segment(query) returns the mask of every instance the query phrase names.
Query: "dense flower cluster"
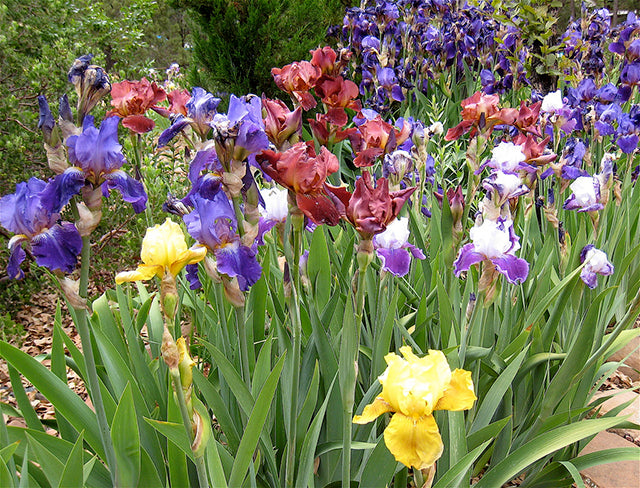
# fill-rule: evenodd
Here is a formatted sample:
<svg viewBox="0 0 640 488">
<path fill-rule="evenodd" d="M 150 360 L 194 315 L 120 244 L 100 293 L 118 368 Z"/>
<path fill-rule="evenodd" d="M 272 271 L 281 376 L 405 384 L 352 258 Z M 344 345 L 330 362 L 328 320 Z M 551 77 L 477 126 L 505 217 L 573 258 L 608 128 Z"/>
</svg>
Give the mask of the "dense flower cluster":
<svg viewBox="0 0 640 488">
<path fill-rule="evenodd" d="M 475 7 L 466 3 L 461 9 L 452 0 L 411 2 L 379 0 L 370 6 L 348 8 L 341 29 L 332 29 L 341 44 L 352 51 L 358 61 L 356 75 L 359 80 L 360 93 L 366 96 L 365 104 L 381 112 L 388 110 L 393 102 L 404 101 L 407 91 L 415 87 L 426 92 L 428 84 L 453 67 L 458 81 L 463 77 L 467 68 L 481 69 L 481 80 L 486 93 L 500 93 L 510 89 L 517 83 L 527 83 L 523 67 L 527 52 L 521 41 L 518 29 L 501 23 L 492 16 L 494 9 L 488 2 Z"/>
</svg>

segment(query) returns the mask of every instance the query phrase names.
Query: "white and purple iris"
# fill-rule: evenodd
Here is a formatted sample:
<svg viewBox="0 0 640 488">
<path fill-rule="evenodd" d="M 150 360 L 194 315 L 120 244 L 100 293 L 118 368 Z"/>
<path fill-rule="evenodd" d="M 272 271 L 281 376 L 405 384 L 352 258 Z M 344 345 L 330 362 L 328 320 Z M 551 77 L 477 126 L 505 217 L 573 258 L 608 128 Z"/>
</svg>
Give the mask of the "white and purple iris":
<svg viewBox="0 0 640 488">
<path fill-rule="evenodd" d="M 389 224 L 384 232 L 376 235 L 373 240 L 374 247 L 382 262 L 382 268 L 397 276 L 405 276 L 409 271 L 411 261 L 411 257 L 418 259 L 425 259 L 424 253 L 418 248 L 408 242 L 410 233 L 407 218 L 398 218 Z"/>
<path fill-rule="evenodd" d="M 593 245 L 591 244 L 584 247 L 580 254 L 580 261 L 585 264 L 580 275 L 583 282 L 591 289 L 597 288 L 597 275 L 608 276 L 614 273 L 614 267 L 608 260 L 606 253 L 598 249 Z"/>
<path fill-rule="evenodd" d="M 501 171 L 494 171 L 491 175 L 483 180 L 482 184 L 485 190 L 491 192 L 497 205 L 500 206 L 512 198 L 516 198 L 529 192 L 531 190 L 522 181 L 518 175 L 509 173 L 505 173 Z"/>
<path fill-rule="evenodd" d="M 278 224 L 285 222 L 288 214 L 288 190 L 274 187 L 269 189 L 261 189 L 260 194 L 262 198 L 260 209 L 259 229 L 257 239 L 258 245 L 264 245 L 263 235 L 269 231 Z"/>
<path fill-rule="evenodd" d="M 608 199 L 608 190 L 612 179 L 613 167 L 612 158 L 606 154 L 602 163 L 602 171 L 598 174 L 594 176 L 581 176 L 575 179 L 570 188 L 573 193 L 563 204 L 564 210 L 576 210 L 579 212 L 588 212 L 601 210 Z"/>
<path fill-rule="evenodd" d="M 522 282 L 528 277 L 529 265 L 526 260 L 516 257 L 515 253 L 520 247 L 518 238 L 513 228 L 513 222 L 509 219 L 498 218 L 497 220 L 486 220 L 480 225 L 476 224 L 470 231 L 471 242 L 462 247 L 454 264 L 454 271 L 457 277 L 473 265 L 488 260 L 499 272 L 505 276 L 510 283 L 517 284 Z"/>
<path fill-rule="evenodd" d="M 75 268 L 78 256 L 82 249 L 82 239 L 75 225 L 69 222 L 60 222 L 60 215 L 57 210 L 52 212 L 49 193 L 51 184 L 32 177 L 29 181 L 17 184 L 15 193 L 7 195 L 0 199 L 0 224 L 15 235 L 9 241 L 10 256 L 7 268 L 7 275 L 13 279 L 21 279 L 25 273 L 19 268 L 26 256 L 22 243 L 29 243 L 37 264 L 52 270 L 60 270 L 66 273 L 72 272 Z"/>
<path fill-rule="evenodd" d="M 502 142 L 492 149 L 492 157 L 486 162 L 482 164 L 476 172 L 478 175 L 486 166 L 507 173 L 516 173 L 521 170 L 532 171 L 536 170 L 526 163 L 526 156 L 522 150 L 522 146 L 509 142 Z"/>
</svg>

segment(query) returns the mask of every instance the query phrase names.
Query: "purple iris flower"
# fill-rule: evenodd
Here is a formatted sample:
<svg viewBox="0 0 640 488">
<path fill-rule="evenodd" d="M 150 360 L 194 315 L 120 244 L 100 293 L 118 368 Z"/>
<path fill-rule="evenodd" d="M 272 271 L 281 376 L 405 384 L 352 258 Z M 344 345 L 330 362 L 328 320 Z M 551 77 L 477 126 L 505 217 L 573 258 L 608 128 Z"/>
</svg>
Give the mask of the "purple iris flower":
<svg viewBox="0 0 640 488">
<path fill-rule="evenodd" d="M 606 253 L 598 249 L 593 245 L 590 244 L 584 247 L 580 254 L 580 262 L 585 264 L 580 274 L 582 280 L 591 290 L 597 287 L 597 274 L 604 276 L 608 276 L 614 273 L 614 267 L 608 260 Z"/>
<path fill-rule="evenodd" d="M 232 160 L 241 162 L 247 159 L 249 155 L 270 147 L 262 116 L 262 103 L 260 98 L 254 95 L 248 95 L 240 98 L 230 95 L 228 114 L 216 114 L 210 124 L 213 129 L 214 138 L 218 157 L 225 167 Z"/>
<path fill-rule="evenodd" d="M 239 286 L 242 291 L 248 290 L 261 276 L 261 267 L 257 261 L 255 249 L 243 245 L 236 231 L 237 225 L 234 211 L 220 183 L 210 179 L 211 184 L 201 187 L 199 191 L 190 196 L 190 203 L 195 209 L 184 218 L 189 234 L 206 247 L 214 254 L 218 271 L 231 277 L 237 277 Z"/>
<path fill-rule="evenodd" d="M 122 147 L 118 142 L 117 129 L 119 121 L 119 117 L 109 117 L 102 122 L 99 130 L 94 127 L 94 116 L 85 116 L 83 124 L 83 133 L 69 137 L 66 142 L 71 166 L 53 180 L 53 186 L 47 190 L 48 206 L 53 211 L 60 211 L 73 195 L 77 194 L 86 183 L 94 189 L 101 188 L 103 196 L 108 197 L 111 189 L 116 189 L 121 193 L 124 200 L 131 203 L 136 213 L 143 211 L 146 206 L 147 198 L 142 183 L 132 178 L 120 169 L 126 161 L 121 151 Z"/>
<path fill-rule="evenodd" d="M 52 270 L 60 270 L 67 273 L 72 272 L 76 266 L 77 258 L 82 249 L 82 239 L 74 224 L 69 222 L 60 222 L 60 213 L 51 211 L 48 207 L 45 195 L 48 184 L 36 178 L 32 178 L 27 182 L 19 183 L 16 187 L 16 192 L 5 196 L 0 199 L 0 224 L 15 235 L 9 240 L 9 246 L 11 253 L 7 269 L 7 273 L 10 278 L 19 279 L 24 276 L 24 272 L 20 269 L 20 265 L 27 255 L 22 248 L 22 243 L 30 243 L 37 264 Z"/>
<path fill-rule="evenodd" d="M 378 256 L 382 260 L 382 269 L 388 271 L 397 276 L 405 276 L 409 271 L 411 261 L 411 257 L 418 259 L 425 259 L 424 253 L 418 248 L 408 242 L 410 233 L 407 218 L 399 218 L 389 224 L 384 232 L 376 235 L 373 240 L 374 247 Z"/>
<path fill-rule="evenodd" d="M 634 152 L 638 146 L 639 140 L 639 135 L 635 134 L 619 137 L 616 142 L 619 148 L 626 154 L 630 154 Z"/>
<path fill-rule="evenodd" d="M 159 136 L 158 143 L 158 147 L 163 147 L 181 131 L 190 125 L 203 139 L 211 129 L 210 124 L 216 114 L 216 110 L 221 100 L 215 97 L 210 93 L 199 87 L 193 87 L 190 100 L 184 105 L 187 110 L 187 116 L 179 115 L 172 121 L 172 125 Z"/>
<path fill-rule="evenodd" d="M 457 277 L 473 265 L 487 260 L 495 267 L 497 271 L 504 275 L 510 283 L 517 284 L 522 282 L 528 277 L 529 265 L 526 260 L 516 257 L 515 252 L 520 248 L 519 239 L 513 228 L 513 222 L 509 219 L 499 218 L 495 221 L 487 219 L 480 225 L 476 224 L 470 231 L 471 242 L 462 247 L 454 263 L 454 271 Z"/>
</svg>

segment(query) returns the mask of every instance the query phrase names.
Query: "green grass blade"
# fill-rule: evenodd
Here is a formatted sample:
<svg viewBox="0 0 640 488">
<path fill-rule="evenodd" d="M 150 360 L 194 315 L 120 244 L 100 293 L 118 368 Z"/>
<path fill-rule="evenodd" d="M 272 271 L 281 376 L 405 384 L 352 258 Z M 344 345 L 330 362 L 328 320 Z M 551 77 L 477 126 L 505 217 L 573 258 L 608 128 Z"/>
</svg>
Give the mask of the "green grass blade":
<svg viewBox="0 0 640 488">
<path fill-rule="evenodd" d="M 229 481 L 229 486 L 240 486 L 247 472 L 257 445 L 269 411 L 284 364 L 284 360 L 285 356 L 283 355 L 275 366 L 265 383 L 257 398 L 246 427 L 237 452 Z"/>
<path fill-rule="evenodd" d="M 528 351 L 528 346 L 515 358 L 511 362 L 504 370 L 492 385 L 484 398 L 482 398 L 472 425 L 469 431 L 470 434 L 475 432 L 489 424 L 495 412 L 499 406 L 507 389 L 510 387 Z"/>
<path fill-rule="evenodd" d="M 81 432 L 69 455 L 61 476 L 58 486 L 59 488 L 74 487 L 81 487 L 84 483 L 84 473 L 83 469 L 79 469 L 80 466 L 84 466 L 83 453 L 83 435 Z"/>
<path fill-rule="evenodd" d="M 4 342 L 0 342 L 0 355 L 11 365 L 20 372 L 56 407 L 74 427 L 78 431 L 85 430 L 85 437 L 88 443 L 103 460 L 105 455 L 95 414 L 71 389 L 54 374 L 37 361 L 18 349 Z"/>
<path fill-rule="evenodd" d="M 309 483 L 312 478 L 315 458 L 315 452 L 317 444 L 331 392 L 335 382 L 335 376 L 324 401 L 317 413 L 313 421 L 309 427 L 305 436 L 300 455 L 300 464 L 298 468 L 297 486 L 303 487 L 309 485 L 313 486 L 313 482 Z"/>
<path fill-rule="evenodd" d="M 487 440 L 464 456 L 455 464 L 449 468 L 433 487 L 434 488 L 448 488 L 452 487 L 463 486 L 467 484 L 468 480 L 466 482 L 460 478 L 466 473 L 476 460 L 487 447 L 490 444 L 491 440 Z"/>
<path fill-rule="evenodd" d="M 138 482 L 140 474 L 140 440 L 135 408 L 131 384 L 128 383 L 121 397 L 112 423 L 111 436 L 115 452 L 118 469 L 118 480 L 121 486 L 136 486 Z"/>
<path fill-rule="evenodd" d="M 503 484 L 512 479 L 520 472 L 538 460 L 562 448 L 603 431 L 620 423 L 621 418 L 602 418 L 585 420 L 574 424 L 562 426 L 542 434 L 520 447 L 493 468 L 486 472 L 482 479 L 476 484 L 476 488 L 492 488 Z"/>
</svg>

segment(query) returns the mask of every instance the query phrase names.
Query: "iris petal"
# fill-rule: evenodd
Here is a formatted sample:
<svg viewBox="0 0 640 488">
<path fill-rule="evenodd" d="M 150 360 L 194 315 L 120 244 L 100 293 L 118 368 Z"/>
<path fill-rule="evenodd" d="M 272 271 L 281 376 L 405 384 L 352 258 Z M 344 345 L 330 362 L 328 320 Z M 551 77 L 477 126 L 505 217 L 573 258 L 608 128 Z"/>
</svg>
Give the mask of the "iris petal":
<svg viewBox="0 0 640 488">
<path fill-rule="evenodd" d="M 47 231 L 36 235 L 32 240 L 32 249 L 38 265 L 43 266 L 51 270 L 59 269 L 67 273 L 72 272 L 75 268 L 77 261 L 77 257 L 80 253 L 82 249 L 82 239 L 74 224 L 67 222 L 61 224 L 57 224 Z"/>
<path fill-rule="evenodd" d="M 155 275 L 162 277 L 164 271 L 164 267 L 159 265 L 148 265 L 144 264 L 139 266 L 135 271 L 129 271 L 118 273 L 115 279 L 116 283 L 119 284 L 126 282 L 143 281 L 151 279 Z"/>
<path fill-rule="evenodd" d="M 357 415 L 353 417 L 353 422 L 357 424 L 365 424 L 370 422 L 374 420 L 381 415 L 388 412 L 392 412 L 393 410 L 392 406 L 385 401 L 383 397 L 377 397 L 374 402 L 366 406 L 363 411 L 362 415 Z"/>
<path fill-rule="evenodd" d="M 442 454 L 444 448 L 435 418 L 431 415 L 415 418 L 396 413 L 392 418 L 384 433 L 385 444 L 398 462 L 420 469 L 425 469 L 433 465 Z"/>
<path fill-rule="evenodd" d="M 436 405 L 435 410 L 447 410 L 454 411 L 467 410 L 471 408 L 477 398 L 474 392 L 473 383 L 471 377 L 471 372 L 460 369 L 455 369 L 452 373 L 450 384 L 446 388 L 443 396 Z"/>
</svg>

